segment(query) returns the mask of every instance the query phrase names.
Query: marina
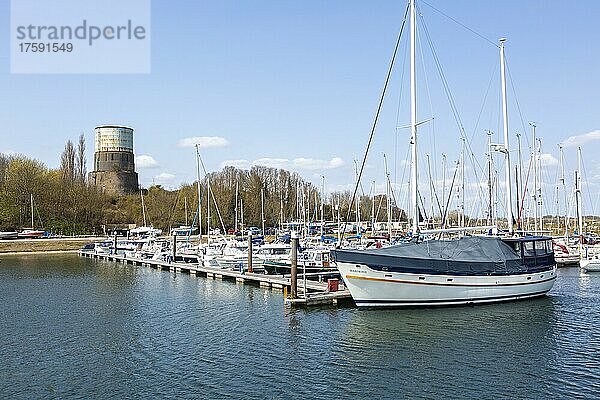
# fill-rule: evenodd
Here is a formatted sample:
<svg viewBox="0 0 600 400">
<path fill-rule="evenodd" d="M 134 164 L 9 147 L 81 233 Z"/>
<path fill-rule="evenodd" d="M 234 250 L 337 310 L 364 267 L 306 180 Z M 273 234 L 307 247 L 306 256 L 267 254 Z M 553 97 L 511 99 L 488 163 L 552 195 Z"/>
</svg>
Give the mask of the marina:
<svg viewBox="0 0 600 400">
<path fill-rule="evenodd" d="M 594 0 L 527 2 L 507 0 L 500 2 L 423 0 L 242 2 L 235 0 L 192 2 L 128 1 L 107 6 L 98 0 L 68 3 L 13 0 L 0 7 L 9 24 L 0 103 L 0 251 L 0 398 L 12 399 L 374 399 L 600 399 L 600 163 L 595 157 L 600 140 L 597 100 L 600 31 L 596 26 L 600 3 Z"/>
</svg>

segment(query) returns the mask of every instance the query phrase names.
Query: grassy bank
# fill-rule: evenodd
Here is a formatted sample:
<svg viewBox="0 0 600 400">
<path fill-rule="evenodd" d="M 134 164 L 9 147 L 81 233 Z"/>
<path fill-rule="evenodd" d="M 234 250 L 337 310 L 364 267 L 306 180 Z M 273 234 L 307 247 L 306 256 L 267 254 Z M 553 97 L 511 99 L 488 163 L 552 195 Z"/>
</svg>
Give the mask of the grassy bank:
<svg viewBox="0 0 600 400">
<path fill-rule="evenodd" d="M 15 253 L 53 252 L 58 252 L 75 251 L 81 248 L 84 244 L 101 239 L 102 238 L 62 238 L 60 239 L 32 239 L 4 240 L 0 241 L 0 254 Z"/>
</svg>

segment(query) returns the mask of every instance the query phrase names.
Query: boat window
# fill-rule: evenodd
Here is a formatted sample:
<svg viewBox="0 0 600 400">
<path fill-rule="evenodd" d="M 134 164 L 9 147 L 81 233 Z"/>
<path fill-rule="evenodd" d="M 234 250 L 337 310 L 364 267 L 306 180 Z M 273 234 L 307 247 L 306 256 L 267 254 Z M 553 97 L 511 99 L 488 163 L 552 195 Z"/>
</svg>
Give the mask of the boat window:
<svg viewBox="0 0 600 400">
<path fill-rule="evenodd" d="M 523 242 L 523 253 L 525 257 L 530 257 L 535 256 L 535 251 L 534 242 L 530 241 L 526 241 L 528 242 Z"/>
<path fill-rule="evenodd" d="M 553 244 L 552 240 L 547 240 L 546 243 L 546 253 L 549 254 L 553 252 Z"/>
<path fill-rule="evenodd" d="M 538 255 L 545 255 L 547 252 L 545 246 L 545 241 L 536 241 L 538 242 L 534 242 L 535 248 L 535 254 Z"/>
</svg>

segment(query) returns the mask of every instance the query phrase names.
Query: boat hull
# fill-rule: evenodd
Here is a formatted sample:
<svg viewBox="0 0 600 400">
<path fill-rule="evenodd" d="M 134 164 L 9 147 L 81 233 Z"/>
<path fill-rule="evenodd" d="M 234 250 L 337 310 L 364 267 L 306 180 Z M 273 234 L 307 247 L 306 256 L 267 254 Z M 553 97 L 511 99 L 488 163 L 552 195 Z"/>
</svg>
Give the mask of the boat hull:
<svg viewBox="0 0 600 400">
<path fill-rule="evenodd" d="M 584 259 L 580 260 L 580 268 L 585 272 L 600 272 L 600 259 Z"/>
<path fill-rule="evenodd" d="M 338 262 L 337 267 L 357 306 L 362 307 L 407 307 L 430 306 L 449 306 L 501 302 L 543 296 L 552 288 L 556 278 L 556 267 L 541 272 L 513 275 L 490 275 L 476 276 L 420 274 L 396 272 L 378 271 L 372 269 L 365 265 Z"/>
</svg>

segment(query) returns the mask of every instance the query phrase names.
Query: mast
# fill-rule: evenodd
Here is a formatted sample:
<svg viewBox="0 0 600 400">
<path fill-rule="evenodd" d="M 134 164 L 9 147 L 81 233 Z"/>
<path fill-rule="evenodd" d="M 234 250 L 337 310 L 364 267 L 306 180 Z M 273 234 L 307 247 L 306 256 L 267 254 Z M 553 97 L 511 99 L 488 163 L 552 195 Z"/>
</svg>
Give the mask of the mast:
<svg viewBox="0 0 600 400">
<path fill-rule="evenodd" d="M 442 194 L 442 205 L 441 216 L 442 222 L 441 220 L 441 224 L 442 226 L 444 222 L 443 220 L 446 213 L 446 184 L 447 162 L 447 157 L 445 153 L 442 153 L 442 173 L 443 177 Z"/>
<path fill-rule="evenodd" d="M 584 238 L 583 237 L 583 229 L 584 223 L 583 218 L 584 220 L 583 211 L 583 200 L 581 192 L 582 190 L 582 180 L 581 176 L 582 172 L 582 166 L 581 147 L 578 147 L 578 175 L 579 197 L 580 216 L 580 220 L 579 224 L 581 225 L 580 230 L 580 237 Z"/>
<path fill-rule="evenodd" d="M 356 221 L 356 229 L 357 237 L 359 234 L 360 214 L 360 195 L 359 195 L 357 196 L 356 197 L 355 207 Z M 358 186 L 359 182 L 358 181 L 358 169 L 357 160 L 354 160 L 355 164 L 356 185 Z"/>
<path fill-rule="evenodd" d="M 462 141 L 462 146 L 460 156 L 461 178 L 461 199 L 460 208 L 461 212 L 460 217 L 460 227 L 463 228 L 465 227 L 465 163 L 464 159 L 465 145 L 465 140 L 463 136 Z"/>
<path fill-rule="evenodd" d="M 144 201 L 144 199 L 143 195 L 142 190 L 140 190 L 141 204 L 142 207 L 143 221 L 144 226 L 147 226 L 146 217 Z"/>
<path fill-rule="evenodd" d="M 234 235 L 237 231 L 238 233 L 238 197 L 239 183 L 236 175 L 236 180 L 235 199 L 235 212 L 234 231 Z"/>
<path fill-rule="evenodd" d="M 516 135 L 518 143 L 518 170 L 517 175 L 518 175 L 517 196 L 518 199 L 523 199 L 525 194 L 523 187 L 522 164 L 521 136 L 518 132 Z M 517 201 L 517 212 L 518 228 L 521 229 L 522 221 L 521 209 L 519 201 Z"/>
<path fill-rule="evenodd" d="M 583 213 L 582 209 L 581 186 L 581 149 L 582 148 L 578 147 L 578 170 L 575 171 L 575 189 L 576 203 L 576 207 L 578 222 L 579 250 L 580 258 L 583 258 Z"/>
<path fill-rule="evenodd" d="M 202 224 L 201 201 L 201 197 L 200 174 L 200 165 L 199 150 L 199 146 L 197 143 L 195 146 L 196 150 L 197 172 L 197 186 L 198 208 L 198 231 L 199 229 L 198 237 L 201 242 L 202 236 Z"/>
<path fill-rule="evenodd" d="M 493 219 L 493 196 L 492 173 L 492 158 L 491 141 L 491 137 L 492 133 L 489 129 L 487 132 L 488 138 L 488 152 L 487 156 L 488 160 L 487 164 L 488 170 L 488 180 L 487 184 L 488 188 L 488 200 L 489 198 L 488 207 L 488 225 L 492 225 Z"/>
<path fill-rule="evenodd" d="M 371 207 L 371 229 L 373 236 L 375 233 L 375 194 L 376 182 L 374 179 L 372 182 L 372 186 Z"/>
<path fill-rule="evenodd" d="M 538 217 L 537 196 L 538 192 L 537 181 L 537 149 L 536 128 L 536 124 L 533 122 L 529 122 L 532 127 L 532 156 L 533 178 L 534 189 L 532 195 L 534 203 L 534 233 L 537 234 L 538 230 Z"/>
<path fill-rule="evenodd" d="M 325 191 L 325 177 L 323 174 L 322 177 L 321 198 L 320 210 L 321 214 L 321 238 L 323 241 L 324 231 L 324 211 Z"/>
<path fill-rule="evenodd" d="M 262 234 L 264 237 L 265 233 L 265 224 L 264 205 L 264 191 L 262 187 L 261 189 L 261 214 L 262 230 Z"/>
<path fill-rule="evenodd" d="M 564 234 L 566 238 L 568 236 L 567 227 L 567 202 L 568 204 L 567 196 L 565 179 L 564 166 L 564 161 L 563 148 L 562 144 L 559 144 L 560 162 L 560 182 L 563 188 L 563 192 L 565 197 L 565 230 Z"/>
<path fill-rule="evenodd" d="M 538 175 L 537 180 L 538 178 L 538 187 L 537 200 L 538 214 L 539 222 L 540 234 L 543 234 L 543 211 L 542 186 L 541 188 L 542 181 L 541 177 L 542 173 L 541 168 L 541 154 L 542 142 L 541 138 L 538 138 L 539 145 L 537 149 L 537 160 L 538 164 L 537 169 Z"/>
<path fill-rule="evenodd" d="M 187 196 L 185 196 L 184 199 L 184 204 L 185 222 L 185 226 L 188 226 L 188 213 L 187 200 Z"/>
<path fill-rule="evenodd" d="M 390 175 L 388 170 L 387 161 L 385 154 L 384 155 L 384 160 L 386 180 L 386 208 L 387 222 L 388 238 L 391 244 L 392 236 L 392 226 L 391 221 L 392 223 L 391 206 L 391 186 Z"/>
<path fill-rule="evenodd" d="M 208 175 L 207 175 L 205 170 L 205 175 L 207 183 L 207 242 L 210 243 L 210 221 L 211 217 L 210 210 L 210 198 L 211 194 L 210 179 Z"/>
<path fill-rule="evenodd" d="M 412 230 L 412 235 L 418 235 L 419 231 L 418 218 L 419 213 L 418 206 L 418 192 L 417 153 L 417 119 L 416 86 L 416 13 L 415 0 L 409 0 L 410 4 L 410 25 L 411 29 L 410 40 L 410 62 L 411 108 L 411 139 L 410 141 L 411 147 L 411 210 L 413 215 Z"/>
<path fill-rule="evenodd" d="M 30 196 L 30 200 L 31 214 L 31 223 L 32 231 L 34 228 L 34 204 L 33 195 L 31 192 Z"/>
<path fill-rule="evenodd" d="M 508 230 L 511 237 L 514 233 L 514 221 L 512 207 L 512 191 L 510 155 L 509 146 L 508 112 L 507 105 L 507 98 L 505 62 L 505 53 L 504 46 L 505 38 L 500 38 L 501 82 L 502 80 L 502 98 L 503 120 L 504 142 L 505 158 L 506 156 L 505 163 L 506 198 L 507 216 Z"/>
<path fill-rule="evenodd" d="M 428 174 L 429 184 L 430 200 L 430 214 L 431 222 L 433 225 L 434 217 L 434 185 L 432 177 L 431 169 L 430 156 L 429 154 L 426 154 L 426 158 Z M 427 225 L 429 229 L 429 220 Z"/>
</svg>

